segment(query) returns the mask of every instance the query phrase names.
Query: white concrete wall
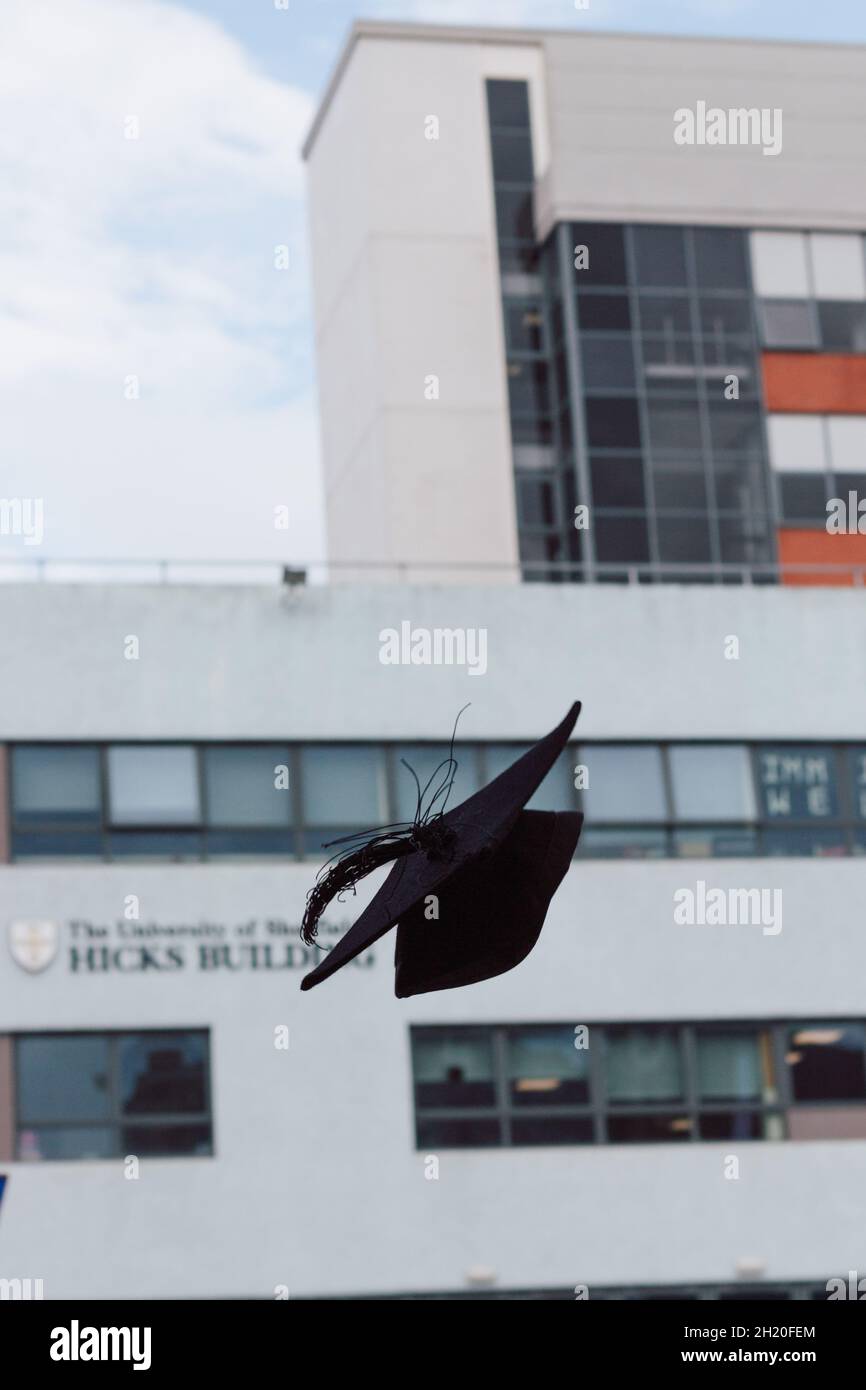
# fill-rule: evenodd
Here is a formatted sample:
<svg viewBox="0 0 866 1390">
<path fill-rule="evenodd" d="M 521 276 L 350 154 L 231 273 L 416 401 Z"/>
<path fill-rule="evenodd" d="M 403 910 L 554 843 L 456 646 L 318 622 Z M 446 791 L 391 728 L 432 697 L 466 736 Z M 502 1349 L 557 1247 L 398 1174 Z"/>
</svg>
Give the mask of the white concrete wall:
<svg viewBox="0 0 866 1390">
<path fill-rule="evenodd" d="M 0 685 L 0 739 L 443 739 L 461 706 L 472 701 L 459 726 L 463 740 L 535 739 L 560 719 L 575 698 L 585 704 L 577 732 L 587 738 L 777 738 L 864 739 L 863 694 L 866 684 L 866 605 L 859 591 L 802 588 L 673 586 L 357 587 L 306 588 L 0 585 L 0 623 L 6 679 Z M 455 666 L 388 666 L 380 664 L 380 632 L 405 621 L 415 628 L 485 628 L 488 672 L 476 677 Z M 124 660 L 124 638 L 139 636 L 140 660 Z M 739 660 L 724 658 L 729 637 L 739 640 Z"/>
<path fill-rule="evenodd" d="M 0 950 L 0 1018 L 4 1029 L 211 1027 L 216 1157 L 143 1161 L 138 1181 L 125 1180 L 120 1162 L 12 1164 L 0 1240 L 0 1277 L 42 1277 L 47 1297 L 269 1296 L 283 1283 L 295 1294 L 459 1290 L 474 1264 L 495 1269 L 501 1288 L 734 1280 L 739 1259 L 763 1259 L 768 1280 L 821 1280 L 865 1265 L 863 1169 L 866 1145 L 859 1141 L 442 1151 L 439 1182 L 424 1179 L 424 1154 L 415 1151 L 408 1032 L 410 1023 L 555 1021 L 573 1024 L 607 1020 L 863 1015 L 866 1010 L 866 939 L 859 909 L 866 887 L 866 864 L 799 861 L 640 864 L 580 863 L 569 872 L 533 955 L 512 973 L 476 987 L 403 1001 L 393 998 L 392 936 L 375 946 L 371 966 L 350 966 L 310 994 L 299 993 L 300 970 L 70 975 L 66 965 L 70 918 L 114 923 L 128 892 L 140 894 L 142 922 L 232 924 L 275 917 L 297 924 L 311 876 L 308 866 L 18 866 L 0 870 L 0 918 L 52 916 L 64 923 L 60 956 L 40 975 L 27 976 Z M 776 938 L 749 927 L 685 928 L 672 923 L 672 893 L 701 875 L 715 886 L 783 886 L 785 924 Z M 289 1025 L 290 1051 L 274 1050 L 274 1027 Z M 723 1162 L 733 1152 L 740 1158 L 740 1179 L 725 1180 Z M 343 926 L 351 916 L 344 907 L 332 919 Z"/>
<path fill-rule="evenodd" d="M 502 565 L 491 582 L 514 580 L 517 553 L 505 369 L 484 77 L 541 71 L 538 48 L 507 48 L 501 55 L 481 45 L 421 44 L 363 38 L 354 46 L 308 159 L 321 417 L 328 518 L 329 555 L 333 561 L 410 562 L 415 578 L 424 579 L 424 562 L 450 562 L 449 580 L 460 581 L 460 563 Z M 439 376 L 439 400 L 425 400 L 425 379 Z M 440 139 L 425 139 L 425 120 L 439 117 Z M 335 580 L 351 579 L 352 570 L 334 569 Z M 393 578 L 385 569 L 371 578 Z"/>
</svg>

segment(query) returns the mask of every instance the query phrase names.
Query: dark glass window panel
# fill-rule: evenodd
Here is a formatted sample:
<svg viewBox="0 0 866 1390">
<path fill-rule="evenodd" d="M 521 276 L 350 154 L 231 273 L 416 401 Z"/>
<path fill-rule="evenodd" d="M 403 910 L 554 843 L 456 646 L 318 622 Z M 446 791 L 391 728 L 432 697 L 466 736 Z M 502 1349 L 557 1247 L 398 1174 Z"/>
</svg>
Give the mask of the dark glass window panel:
<svg viewBox="0 0 866 1390">
<path fill-rule="evenodd" d="M 707 495 L 705 471 L 700 457 L 666 460 L 653 458 L 652 469 L 656 507 L 704 512 L 707 508 Z"/>
<path fill-rule="evenodd" d="M 47 822 L 80 823 L 99 822 L 101 809 L 99 753 L 95 747 L 22 745 L 12 749 L 13 816 L 19 825 Z"/>
<path fill-rule="evenodd" d="M 123 1114 L 130 1116 L 137 1115 L 203 1112 L 207 1105 L 207 1042 L 203 1034 L 187 1033 L 154 1034 L 146 1033 L 125 1035 L 118 1040 L 118 1082 L 120 1107 Z"/>
<path fill-rule="evenodd" d="M 697 283 L 700 287 L 739 290 L 748 290 L 749 278 L 745 235 L 740 229 L 718 228 L 694 228 L 693 233 Z"/>
<path fill-rule="evenodd" d="M 521 525 L 531 525 L 553 527 L 556 523 L 556 512 L 554 486 L 551 481 L 533 478 L 520 478 L 518 484 L 519 517 Z"/>
<path fill-rule="evenodd" d="M 809 820 L 833 818 L 838 815 L 835 756 L 832 749 L 815 745 L 766 745 L 759 750 L 757 760 L 758 784 L 763 818 L 771 821 L 786 820 Z"/>
<path fill-rule="evenodd" d="M 571 228 L 572 246 L 587 246 L 589 254 L 589 264 L 585 269 L 575 270 L 575 278 L 581 286 L 592 285 L 623 285 L 627 283 L 623 230 L 620 225 L 601 223 L 572 223 Z"/>
<path fill-rule="evenodd" d="M 644 369 L 644 384 L 648 395 L 665 399 L 674 398 L 683 405 L 689 404 L 697 408 L 700 399 L 697 370 L 693 367 L 670 364 L 654 364 Z"/>
<path fill-rule="evenodd" d="M 529 128 L 530 122 L 528 82 L 517 80 L 491 79 L 486 82 L 489 121 L 493 127 L 519 128 Z"/>
<path fill-rule="evenodd" d="M 722 563 L 747 566 L 769 563 L 772 551 L 772 535 L 768 518 L 750 512 L 736 517 L 720 517 L 717 522 L 720 553 Z"/>
<path fill-rule="evenodd" d="M 12 858 L 16 860 L 45 857 L 53 858 L 101 859 L 103 855 L 102 835 L 99 830 L 61 832 L 14 831 L 11 840 Z"/>
<path fill-rule="evenodd" d="M 864 1048 L 866 1044 L 866 1031 L 861 1024 L 817 1022 L 799 1025 L 788 1030 L 786 1059 L 790 1069 L 790 1080 L 793 1096 L 796 1101 L 861 1100 L 866 1098 L 866 1067 L 864 1063 Z"/>
<path fill-rule="evenodd" d="M 511 1140 L 513 1145 L 544 1145 L 592 1143 L 594 1139 L 594 1127 L 592 1117 L 531 1118 L 516 1118 L 511 1121 Z"/>
<path fill-rule="evenodd" d="M 791 828 L 782 829 L 774 828 L 763 831 L 763 854 L 772 857 L 810 857 L 837 858 L 847 854 L 847 844 L 844 830 L 836 828 Z"/>
<path fill-rule="evenodd" d="M 701 1100 L 712 1102 L 743 1101 L 761 1101 L 767 1082 L 766 1072 L 770 1044 L 768 1036 L 763 1036 L 756 1030 L 719 1030 L 704 1026 L 698 1029 L 696 1043 L 698 1093 Z"/>
<path fill-rule="evenodd" d="M 634 397 L 587 397 L 585 401 L 587 435 L 590 447 L 631 448 L 640 448 L 640 427 L 637 402 Z"/>
<path fill-rule="evenodd" d="M 771 299 L 761 301 L 760 311 L 763 345 L 769 348 L 813 348 L 819 345 L 817 326 L 810 301 Z"/>
<path fill-rule="evenodd" d="M 205 845 L 208 858 L 288 856 L 296 852 L 296 839 L 293 831 L 287 829 L 275 830 L 255 830 L 234 829 L 206 832 Z"/>
<path fill-rule="evenodd" d="M 756 831 L 728 826 L 691 827 L 673 832 L 674 855 L 681 858 L 752 857 L 758 854 L 759 847 Z"/>
<path fill-rule="evenodd" d="M 291 815 L 291 793 L 288 787 L 276 786 L 288 780 L 288 749 L 285 745 L 245 746 L 210 746 L 204 750 L 207 821 L 212 826 L 287 826 Z"/>
<path fill-rule="evenodd" d="M 113 859 L 137 859 L 158 858 L 174 861 L 196 860 L 202 857 L 202 836 L 199 832 L 167 831 L 130 831 L 111 833 L 108 838 L 109 855 Z"/>
<path fill-rule="evenodd" d="M 508 1071 L 512 1104 L 516 1106 L 552 1106 L 581 1104 L 589 1101 L 589 1075 L 588 1050 L 575 1048 L 576 1035 L 573 1028 L 556 1026 L 537 1026 L 510 1030 L 508 1041 Z"/>
<path fill-rule="evenodd" d="M 860 473 L 845 473 L 835 472 L 835 485 L 836 495 L 846 503 L 846 507 L 851 504 L 858 517 L 858 531 L 862 535 L 866 530 L 866 474 Z M 849 496 L 850 492 L 855 494 L 852 504 Z"/>
<path fill-rule="evenodd" d="M 751 341 L 752 326 L 751 301 L 746 299 L 723 297 L 702 297 L 699 302 L 699 313 L 700 331 L 704 338 L 713 341 L 723 340 L 737 344 L 749 345 Z"/>
<path fill-rule="evenodd" d="M 683 1058 L 680 1046 L 680 1031 L 675 1027 L 628 1025 L 605 1029 L 606 1095 L 611 1104 L 631 1105 L 643 1101 L 677 1101 L 683 1097 Z"/>
<path fill-rule="evenodd" d="M 689 1141 L 693 1123 L 690 1118 L 681 1114 L 670 1113 L 662 1114 L 628 1115 L 624 1114 L 608 1116 L 607 1129 L 608 1141 L 612 1143 L 636 1143 Z"/>
<path fill-rule="evenodd" d="M 684 235 L 681 227 L 636 225 L 632 229 L 638 281 L 642 285 L 671 286 L 685 286 L 687 282 Z"/>
<path fill-rule="evenodd" d="M 777 475 L 781 493 L 781 509 L 785 518 L 789 521 L 820 521 L 823 525 L 827 519 L 827 479 L 824 473 L 782 473 Z"/>
<path fill-rule="evenodd" d="M 508 381 L 511 412 L 515 415 L 548 413 L 551 405 L 548 368 L 546 362 L 523 360 L 511 360 L 508 364 Z"/>
<path fill-rule="evenodd" d="M 542 352 L 544 348 L 544 320 L 541 304 L 535 301 L 516 302 L 508 300 L 505 305 L 505 313 L 508 345 L 511 350 L 525 352 Z"/>
<path fill-rule="evenodd" d="M 855 815 L 862 819 L 866 819 L 866 747 L 857 747 L 849 750 L 847 756 L 849 770 L 853 811 Z"/>
<path fill-rule="evenodd" d="M 686 450 L 696 453 L 700 451 L 702 442 L 699 408 L 695 400 L 656 397 L 649 400 L 647 409 L 650 443 L 653 451 Z"/>
<path fill-rule="evenodd" d="M 534 229 L 531 193 L 500 188 L 496 188 L 495 196 L 498 234 L 502 238 L 519 242 L 534 242 Z"/>
<path fill-rule="evenodd" d="M 578 295 L 578 318 L 581 332 L 594 331 L 631 331 L 631 319 L 629 299 L 626 294 L 613 294 L 587 293 Z"/>
<path fill-rule="evenodd" d="M 211 1125 L 207 1121 L 189 1124 L 124 1125 L 122 1132 L 124 1154 L 153 1157 L 163 1156 L 170 1157 L 186 1156 L 201 1157 L 209 1156 L 213 1151 Z"/>
<path fill-rule="evenodd" d="M 421 1108 L 461 1108 L 493 1105 L 495 1100 L 492 1042 L 488 1032 L 480 1030 L 461 1029 L 450 1032 L 413 1034 L 412 1052 L 416 1102 Z"/>
<path fill-rule="evenodd" d="M 589 858 L 659 859 L 667 856 L 667 842 L 665 832 L 625 827 L 606 830 L 586 829 L 582 831 L 577 850 L 578 855 Z"/>
<path fill-rule="evenodd" d="M 642 563 L 647 562 L 649 557 L 648 531 L 645 517 L 616 516 L 608 517 L 595 512 L 594 533 L 596 557 L 600 563 L 617 562 Z"/>
<path fill-rule="evenodd" d="M 717 510 L 741 513 L 753 512 L 763 516 L 767 510 L 765 491 L 765 471 L 761 455 L 757 453 L 749 455 L 719 455 L 714 458 L 712 468 Z"/>
<path fill-rule="evenodd" d="M 418 1148 L 431 1150 L 452 1148 L 492 1147 L 500 1144 L 500 1127 L 497 1119 L 475 1119 L 471 1120 L 418 1118 L 416 1127 Z"/>
<path fill-rule="evenodd" d="M 760 451 L 762 447 L 761 416 L 758 406 L 736 400 L 722 400 L 708 403 L 708 413 L 711 445 L 714 453 Z"/>
<path fill-rule="evenodd" d="M 643 510 L 645 503 L 643 464 L 641 458 L 597 455 L 590 459 L 593 502 L 598 508 L 626 508 Z"/>
<path fill-rule="evenodd" d="M 583 382 L 586 390 L 607 389 L 633 390 L 635 386 L 634 355 L 631 339 L 615 339 L 592 335 L 582 337 Z"/>
<path fill-rule="evenodd" d="M 512 442 L 516 445 L 536 445 L 551 446 L 554 441 L 554 434 L 553 423 L 551 419 L 537 416 L 514 416 L 511 421 Z"/>
<path fill-rule="evenodd" d="M 108 1040 L 103 1036 L 84 1034 L 55 1034 L 18 1038 L 16 1044 L 17 1080 L 17 1110 L 19 1122 L 24 1125 L 57 1121 L 82 1121 L 107 1119 L 110 1113 L 109 1081 L 110 1065 Z"/>
<path fill-rule="evenodd" d="M 862 353 L 866 352 L 866 302 L 825 301 L 818 303 L 818 310 L 822 347 L 829 351 Z"/>
<path fill-rule="evenodd" d="M 17 1139 L 17 1157 L 23 1161 L 51 1160 L 55 1161 L 78 1160 L 99 1160 L 117 1156 L 117 1138 L 116 1131 L 106 1126 L 76 1125 L 72 1126 L 21 1127 Z"/>
<path fill-rule="evenodd" d="M 765 1120 L 762 1114 L 756 1112 L 731 1110 L 722 1112 L 710 1112 L 700 1115 L 698 1122 L 699 1137 L 703 1140 L 759 1140 L 765 1137 Z"/>
<path fill-rule="evenodd" d="M 690 339 L 692 332 L 691 302 L 687 296 L 675 297 L 668 297 L 657 295 L 641 295 L 639 301 L 640 323 L 642 335 L 654 338 L 661 338 L 666 342 L 681 338 Z"/>
<path fill-rule="evenodd" d="M 529 132 L 513 131 L 496 131 L 492 137 L 492 151 L 494 179 L 498 183 L 516 183 L 531 184 L 533 177 L 532 143 Z"/>
<path fill-rule="evenodd" d="M 705 516 L 682 517 L 658 516 L 656 521 L 659 558 L 663 561 L 686 563 L 709 563 L 712 558 L 709 519 Z"/>
</svg>

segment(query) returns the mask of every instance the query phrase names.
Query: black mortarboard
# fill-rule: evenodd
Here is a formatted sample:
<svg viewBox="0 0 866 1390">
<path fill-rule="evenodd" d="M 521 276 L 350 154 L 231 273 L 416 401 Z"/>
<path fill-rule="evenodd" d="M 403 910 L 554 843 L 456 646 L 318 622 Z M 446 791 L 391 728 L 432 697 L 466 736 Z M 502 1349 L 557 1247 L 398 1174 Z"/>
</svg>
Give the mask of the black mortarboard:
<svg viewBox="0 0 866 1390">
<path fill-rule="evenodd" d="M 474 983 L 505 972 L 523 960 L 537 941 L 551 900 L 573 857 L 582 822 L 581 813 L 528 811 L 524 808 L 563 750 L 577 720 L 581 705 L 575 703 L 563 721 L 491 782 L 448 813 L 436 809 L 436 802 L 447 795 L 454 773 L 450 770 L 423 812 L 421 792 L 415 822 L 409 827 L 386 827 L 348 851 L 332 866 L 326 865 L 308 899 L 302 932 L 307 943 L 314 940 L 317 921 L 328 902 L 384 863 L 397 860 L 379 891 L 349 930 L 301 984 L 303 991 L 312 988 L 367 948 L 397 923 L 395 993 L 401 997 Z M 427 916 L 429 898 L 437 898 L 437 915 Z M 446 766 L 457 768 L 452 756 Z"/>
</svg>

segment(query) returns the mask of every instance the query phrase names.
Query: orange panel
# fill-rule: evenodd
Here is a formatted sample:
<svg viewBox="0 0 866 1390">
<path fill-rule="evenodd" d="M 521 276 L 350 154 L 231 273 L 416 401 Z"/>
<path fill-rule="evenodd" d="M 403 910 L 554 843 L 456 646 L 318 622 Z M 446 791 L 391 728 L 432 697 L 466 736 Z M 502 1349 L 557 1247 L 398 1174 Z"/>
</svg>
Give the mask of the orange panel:
<svg viewBox="0 0 866 1390">
<path fill-rule="evenodd" d="M 777 536 L 780 565 L 824 565 L 837 567 L 833 572 L 783 571 L 780 579 L 784 585 L 817 586 L 850 586 L 858 582 L 866 582 L 866 572 L 858 580 L 857 572 L 843 568 L 847 564 L 861 567 L 866 571 L 866 534 L 853 533 L 833 534 L 823 529 L 795 529 L 785 528 L 779 530 Z"/>
<path fill-rule="evenodd" d="M 866 355 L 791 353 L 762 353 L 762 370 L 767 411 L 836 414 L 866 414 Z"/>
</svg>

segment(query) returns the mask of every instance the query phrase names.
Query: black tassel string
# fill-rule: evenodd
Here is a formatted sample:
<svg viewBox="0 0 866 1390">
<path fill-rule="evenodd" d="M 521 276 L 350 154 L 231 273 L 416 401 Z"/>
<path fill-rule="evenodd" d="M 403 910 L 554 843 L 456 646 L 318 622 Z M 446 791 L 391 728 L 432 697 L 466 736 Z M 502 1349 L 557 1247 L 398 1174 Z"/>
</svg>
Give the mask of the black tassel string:
<svg viewBox="0 0 866 1390">
<path fill-rule="evenodd" d="M 309 891 L 300 934 L 306 945 L 318 945 L 316 937 L 321 916 L 333 898 L 343 901 L 343 895 L 376 868 L 417 851 L 425 852 L 431 861 L 446 861 L 453 855 L 455 834 L 444 822 L 444 813 L 458 767 L 454 754 L 454 742 L 458 721 L 468 704 L 458 713 L 452 734 L 448 758 L 440 763 L 422 789 L 414 769 L 401 758 L 416 783 L 416 810 L 413 822 L 402 822 L 358 832 L 327 843 L 324 847 L 345 844 L 348 848 L 332 856 L 319 871 L 314 887 Z M 431 793 L 431 786 L 445 768 L 440 782 Z"/>
</svg>

